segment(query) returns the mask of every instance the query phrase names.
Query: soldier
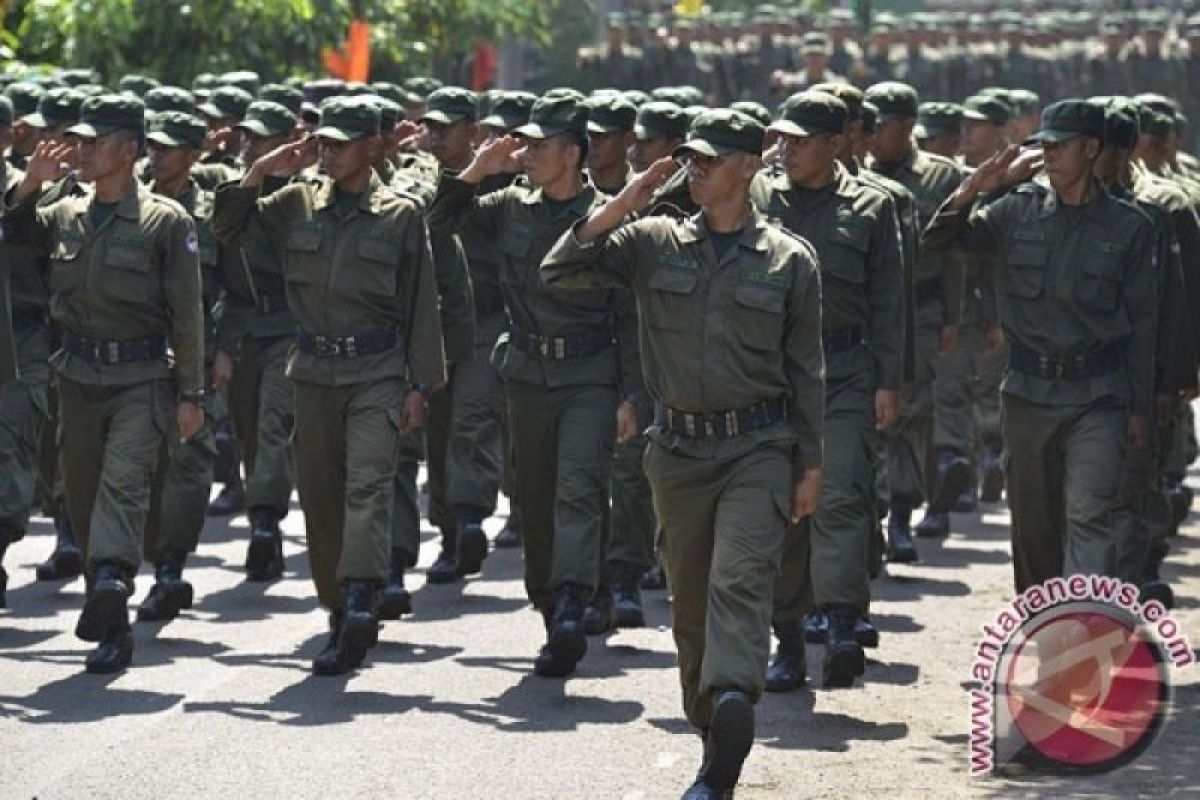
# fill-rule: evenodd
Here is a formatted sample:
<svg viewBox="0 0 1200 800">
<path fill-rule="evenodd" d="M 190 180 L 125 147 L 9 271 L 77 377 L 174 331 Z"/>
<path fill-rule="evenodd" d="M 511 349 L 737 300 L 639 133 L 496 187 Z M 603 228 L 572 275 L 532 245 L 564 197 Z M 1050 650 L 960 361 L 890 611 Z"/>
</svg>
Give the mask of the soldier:
<svg viewBox="0 0 1200 800">
<path fill-rule="evenodd" d="M 571 674 L 587 650 L 582 611 L 598 585 L 602 527 L 618 420 L 622 441 L 636 434 L 632 404 L 620 400 L 622 380 L 618 341 L 628 341 L 637 318 L 620 312 L 612 291 L 567 292 L 542 286 L 536 266 L 564 230 L 599 204 L 599 196 L 582 174 L 587 152 L 586 113 L 581 96 L 566 93 L 539 99 L 528 122 L 509 137 L 486 144 L 459 176 L 443 175 L 430 217 L 430 226 L 473 225 L 501 252 L 500 281 L 511 327 L 495 346 L 491 360 L 505 380 L 511 438 L 516 466 L 516 496 L 524 531 L 525 580 L 528 596 L 543 617 L 548 639 L 535 661 L 534 672 L 542 677 L 562 677 Z M 518 157 L 529 181 L 476 198 L 479 183 L 489 176 L 515 170 Z"/>
<path fill-rule="evenodd" d="M 85 553 L 89 591 L 75 631 L 82 640 L 100 643 L 85 661 L 88 672 L 111 673 L 130 665 L 133 646 L 126 605 L 141 558 L 140 546 L 150 502 L 152 473 L 162 438 L 169 430 L 185 442 L 203 428 L 203 328 L 197 234 L 191 219 L 180 206 L 139 186 L 132 172 L 144 141 L 144 106 L 139 100 L 118 95 L 98 95 L 83 103 L 80 123 L 68 129 L 75 141 L 65 145 L 42 143 L 31 158 L 25 177 L 13 192 L 4 225 L 7 242 L 28 243 L 51 258 L 51 311 L 63 334 L 62 345 L 50 359 L 59 379 L 63 473 L 67 502 Z M 77 146 L 80 179 L 93 185 L 86 197 L 67 197 L 40 209 L 36 204 L 41 185 L 63 173 L 62 157 Z M 167 359 L 168 341 L 175 358 L 173 371 Z M 176 421 L 173 429 L 168 417 L 174 407 Z"/>
<path fill-rule="evenodd" d="M 396 471 L 401 435 L 421 424 L 431 387 L 445 381 L 433 266 L 426 228 L 415 205 L 383 186 L 371 166 L 380 130 L 380 111 L 372 99 L 334 98 L 323 104 L 316 136 L 277 148 L 256 160 L 240 183 L 221 186 L 215 199 L 214 230 L 220 240 L 241 247 L 262 235 L 283 253 L 288 302 L 300 326 L 287 371 L 295 386 L 295 460 L 297 484 L 305 517 L 308 552 L 318 596 L 331 613 L 331 637 L 312 665 L 316 675 L 337 675 L 357 668 L 377 639 L 376 590 L 387 580 Z M 324 177 L 293 182 L 265 197 L 260 196 L 266 176 L 292 177 L 319 158 Z"/>
<path fill-rule="evenodd" d="M 638 171 L 644 171 L 650 164 L 671 153 L 683 141 L 688 125 L 683 109 L 674 103 L 666 101 L 650 101 L 638 107 L 634 128 L 634 139 L 630 160 L 633 168 Z"/>
<path fill-rule="evenodd" d="M 208 165 L 236 166 L 242 147 L 242 137 L 237 125 L 244 117 L 249 105 L 254 99 L 253 95 L 236 86 L 221 86 L 213 91 L 209 99 L 198 105 L 197 109 L 204 117 L 210 130 L 202 163 Z M 200 173 L 202 185 L 232 178 L 230 172 L 217 169 Z"/>
<path fill-rule="evenodd" d="M 955 245 L 1002 254 L 995 286 L 1000 320 L 1011 349 L 1002 389 L 1004 447 L 1007 451 L 1015 584 L 1018 592 L 1055 576 L 1109 572 L 1113 514 L 1121 470 L 1113 468 L 1131 451 L 1147 447 L 1152 401 L 1156 322 L 1154 230 L 1149 219 L 1136 208 L 1109 195 L 1092 177 L 1104 132 L 1103 110 L 1080 100 L 1065 100 L 1046 108 L 1036 140 L 1042 144 L 1049 186 L 1029 182 L 972 211 L 977 198 L 1031 173 L 1031 158 L 1013 164 L 1020 150 L 1014 146 L 988 160 L 960 185 L 925 231 L 924 245 L 938 250 Z"/>
<path fill-rule="evenodd" d="M 917 122 L 913 129 L 913 134 L 921 150 L 953 160 L 960 150 L 962 113 L 962 108 L 958 103 L 935 102 L 922 102 L 918 109 Z"/>
<path fill-rule="evenodd" d="M 842 76 L 827 69 L 831 49 L 828 37 L 823 33 L 815 31 L 805 35 L 801 49 L 804 60 L 803 68 L 799 72 L 789 73 L 781 71 L 773 73 L 771 83 L 777 94 L 790 95 L 824 83 L 843 83 L 847 80 Z"/>
<path fill-rule="evenodd" d="M 195 98 L 191 92 L 180 87 L 170 86 L 160 86 L 149 90 L 143 98 L 148 113 L 156 113 L 164 111 L 177 111 L 194 115 L 196 111 Z"/>
<path fill-rule="evenodd" d="M 764 213 L 784 228 L 813 242 L 822 265 L 823 343 L 827 367 L 823 436 L 826 443 L 825 479 L 820 508 L 802 532 L 787 541 L 776 591 L 773 625 L 780 642 L 776 685 L 783 691 L 802 685 L 804 672 L 800 617 L 809 601 L 828 616 L 824 685 L 849 687 L 866 666 L 854 628 L 869 604 L 869 549 L 876 523 L 874 457 L 876 430 L 887 430 L 896 420 L 904 358 L 904 278 L 901 243 L 894 204 L 888 195 L 850 175 L 835 157 L 844 144 L 848 110 L 844 102 L 820 91 L 795 94 L 786 102 L 781 118 L 771 126 L 781 136 L 780 159 L 785 173 L 772 181 Z"/>
<path fill-rule="evenodd" d="M 769 646 L 770 598 L 788 523 L 807 517 L 816 506 L 821 483 L 822 356 L 820 346 L 820 290 L 815 254 L 805 242 L 772 225 L 749 204 L 748 188 L 760 165 L 764 128 L 748 117 L 725 109 L 699 116 L 683 149 L 694 199 L 703 213 L 685 221 L 659 216 L 621 224 L 648 205 L 656 189 L 677 167 L 664 157 L 560 239 L 541 269 L 548 283 L 580 289 L 615 286 L 632 288 L 639 300 L 647 385 L 657 409 L 645 458 L 664 532 L 660 547 L 674 594 L 672 624 L 679 655 L 685 715 L 703 736 L 705 759 L 685 800 L 731 797 L 754 735 L 754 704 L 761 695 Z"/>
<path fill-rule="evenodd" d="M 17 82 L 5 87 L 4 94 L 12 103 L 14 120 L 12 126 L 10 147 L 7 158 L 8 162 L 19 169 L 23 169 L 26 162 L 39 140 L 39 128 L 28 123 L 26 117 L 37 112 L 40 99 L 45 91 L 39 84 L 26 82 Z"/>
</svg>

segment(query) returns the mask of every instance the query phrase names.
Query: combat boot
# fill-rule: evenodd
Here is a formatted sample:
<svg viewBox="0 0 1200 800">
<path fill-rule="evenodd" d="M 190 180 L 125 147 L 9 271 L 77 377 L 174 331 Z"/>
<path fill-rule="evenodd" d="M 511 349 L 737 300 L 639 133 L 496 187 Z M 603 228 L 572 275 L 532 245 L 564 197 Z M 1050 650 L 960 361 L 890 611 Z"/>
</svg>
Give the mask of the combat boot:
<svg viewBox="0 0 1200 800">
<path fill-rule="evenodd" d="M 388 581 L 380 594 L 377 613 L 380 620 L 399 620 L 403 616 L 412 613 L 412 605 L 411 594 L 404 585 L 404 576 L 407 559 L 405 552 L 398 548 L 393 548 L 391 552 Z"/>
<path fill-rule="evenodd" d="M 523 539 L 520 520 L 515 508 L 510 506 L 510 514 L 503 527 L 494 539 L 494 547 L 508 549 L 521 547 Z"/>
<path fill-rule="evenodd" d="M 826 613 L 821 609 L 817 609 L 806 615 L 804 626 L 804 642 L 811 644 L 825 644 L 828 630 L 828 619 Z"/>
<path fill-rule="evenodd" d="M 483 513 L 473 508 L 457 507 L 455 511 L 456 517 L 456 527 L 458 570 L 459 575 L 466 576 L 481 573 L 482 565 L 488 554 L 488 541 L 482 526 Z"/>
<path fill-rule="evenodd" d="M 127 622 L 124 627 L 113 629 L 103 637 L 96 649 L 87 656 L 85 662 L 85 670 L 92 674 L 112 674 L 123 670 L 131 665 L 134 643 L 131 629 Z"/>
<path fill-rule="evenodd" d="M 661 591 L 666 589 L 666 583 L 665 572 L 661 565 L 657 562 L 646 570 L 641 580 L 641 589 L 648 591 Z"/>
<path fill-rule="evenodd" d="M 122 567 L 109 563 L 102 563 L 97 566 L 88 583 L 85 602 L 76 626 L 75 635 L 83 641 L 100 642 L 113 631 L 129 628 L 127 602 L 130 592 Z"/>
<path fill-rule="evenodd" d="M 705 735 L 705 757 L 696 781 L 683 796 L 685 800 L 722 800 L 732 798 L 745 760 L 753 743 L 755 722 L 753 703 L 746 693 L 736 690 L 722 691 L 715 697 L 710 725 Z"/>
<path fill-rule="evenodd" d="M 74 531 L 68 515 L 64 512 L 54 518 L 56 533 L 55 549 L 47 559 L 36 567 L 36 578 L 39 581 L 72 580 L 82 574 L 83 562 L 83 555 L 78 545 Z"/>
<path fill-rule="evenodd" d="M 370 582 L 358 580 L 347 580 L 342 589 L 343 608 L 331 616 L 331 637 L 326 646 L 314 660 L 313 671 L 318 675 L 329 676 L 345 674 L 361 666 L 369 649 L 376 644 L 378 635 L 378 621 L 374 612 L 375 590 Z"/>
<path fill-rule="evenodd" d="M 582 619 L 585 633 L 590 636 L 601 635 L 615 629 L 615 619 L 613 603 L 613 595 L 609 586 L 601 584 L 587 603 L 584 610 Z"/>
<path fill-rule="evenodd" d="M 448 584 L 459 580 L 461 576 L 457 554 L 457 537 L 456 532 L 447 528 L 442 528 L 442 550 L 433 564 L 427 569 L 427 582 L 435 584 Z"/>
<path fill-rule="evenodd" d="M 227 517 L 241 512 L 245 507 L 245 494 L 244 485 L 240 477 L 235 480 L 225 483 L 215 499 L 211 501 L 207 509 L 207 515 L 213 517 Z"/>
<path fill-rule="evenodd" d="M 616 628 L 639 628 L 645 626 L 645 619 L 639 584 L 643 571 L 639 565 L 622 562 L 614 562 L 610 568 L 613 575 L 612 597 Z"/>
<path fill-rule="evenodd" d="M 844 688 L 852 686 L 856 678 L 865 673 L 865 658 L 862 647 L 858 642 L 855 635 L 855 628 L 859 613 L 853 606 L 841 605 L 832 605 L 828 611 L 829 623 L 825 654 L 823 683 L 825 688 Z"/>
<path fill-rule="evenodd" d="M 985 503 L 996 503 L 1000 502 L 1005 483 L 1002 453 L 998 448 L 991 446 L 984 446 L 980 458 L 982 478 L 980 484 L 979 501 Z"/>
<path fill-rule="evenodd" d="M 918 559 L 918 554 L 912 539 L 910 524 L 911 516 L 911 505 L 907 500 L 893 498 L 888 516 L 887 535 L 887 559 L 889 563 L 915 563 Z"/>
<path fill-rule="evenodd" d="M 189 609 L 193 606 L 194 593 L 192 585 L 181 577 L 185 559 L 181 554 L 171 552 L 164 554 L 162 561 L 156 566 L 155 582 L 137 610 L 137 620 L 143 622 L 174 620 L 182 609 Z"/>
<path fill-rule="evenodd" d="M 806 662 L 804 637 L 798 622 L 789 622 L 775 626 L 775 632 L 778 642 L 775 657 L 766 673 L 765 691 L 778 693 L 791 692 L 803 687 L 806 681 Z"/>
<path fill-rule="evenodd" d="M 937 473 L 933 495 L 929 502 L 928 511 L 935 513 L 945 513 L 950 511 L 959 497 L 969 488 L 971 479 L 971 466 L 968 460 L 950 450 L 944 449 L 937 454 Z"/>
<path fill-rule="evenodd" d="M 279 518 L 274 510 L 260 507 L 253 510 L 250 515 L 252 529 L 245 562 L 247 580 L 255 582 L 267 582 L 277 580 L 282 577 L 284 570 L 284 561 L 282 551 L 282 535 L 278 524 Z"/>
<path fill-rule="evenodd" d="M 917 535 L 923 538 L 944 538 L 948 536 L 950 531 L 950 518 L 948 512 L 934 512 L 927 508 L 926 514 L 916 528 Z"/>
<path fill-rule="evenodd" d="M 583 625 L 584 599 L 588 592 L 587 588 L 575 583 L 565 583 L 556 592 L 555 604 L 547 622 L 547 642 L 535 661 L 535 674 L 544 677 L 564 677 L 574 672 L 577 665 L 587 651 L 587 641 Z"/>
</svg>

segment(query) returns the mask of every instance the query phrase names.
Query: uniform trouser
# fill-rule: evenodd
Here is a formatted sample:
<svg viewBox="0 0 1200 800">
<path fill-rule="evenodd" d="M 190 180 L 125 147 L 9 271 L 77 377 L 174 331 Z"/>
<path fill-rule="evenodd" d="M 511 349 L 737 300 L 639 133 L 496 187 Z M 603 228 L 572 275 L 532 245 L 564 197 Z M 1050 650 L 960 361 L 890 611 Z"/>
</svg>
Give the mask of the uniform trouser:
<svg viewBox="0 0 1200 800">
<path fill-rule="evenodd" d="M 954 350 L 938 359 L 935 367 L 934 396 L 935 411 L 934 418 L 933 445 L 935 451 L 948 450 L 968 458 L 974 455 L 977 446 L 1001 447 L 999 387 L 1007 365 L 1008 353 L 1007 345 L 991 353 L 985 351 L 985 326 L 971 323 L 960 326 L 957 345 Z"/>
<path fill-rule="evenodd" d="M 1164 457 L 1171 440 L 1177 436 L 1177 420 L 1172 419 L 1157 428 L 1154 447 L 1138 451 L 1127 452 L 1122 464 L 1122 474 L 1115 518 L 1115 540 L 1112 548 L 1110 573 L 1128 582 L 1140 584 L 1146 581 L 1150 553 L 1157 551 L 1165 554 L 1171 523 L 1170 506 L 1162 481 Z"/>
<path fill-rule="evenodd" d="M 570 386 L 553 388 L 510 381 L 506 386 L 510 430 L 516 466 L 516 499 L 524 531 L 525 583 L 528 597 L 537 609 L 551 609 L 555 590 L 569 582 L 593 589 L 598 585 L 598 567 L 603 539 L 603 517 L 609 499 L 608 486 L 613 455 L 617 393 L 615 387 L 600 385 Z"/>
<path fill-rule="evenodd" d="M 171 418 L 167 435 L 161 446 L 152 489 L 151 500 L 144 537 L 144 560 L 156 565 L 162 562 L 166 550 L 185 556 L 195 552 L 204 526 L 214 475 L 214 466 L 217 456 L 215 433 L 216 419 L 223 415 L 222 403 L 210 402 L 205 404 L 205 421 L 200 431 L 186 443 L 180 443 L 175 419 Z"/>
<path fill-rule="evenodd" d="M 833 604 L 852 605 L 865 613 L 870 599 L 869 580 L 870 546 L 876 530 L 874 473 L 873 466 L 877 436 L 873 421 L 873 376 L 867 370 L 827 380 L 824 425 L 824 481 L 818 511 L 787 537 L 782 558 L 782 570 L 775 588 L 774 620 L 776 624 L 792 624 L 814 605 L 820 607 Z"/>
<path fill-rule="evenodd" d="M 401 435 L 399 443 L 399 458 L 394 479 L 395 492 L 391 525 L 391 547 L 404 552 L 404 567 L 414 567 L 418 559 L 421 540 L 420 511 L 417 481 L 420 461 L 424 458 L 426 431 L 422 428 Z"/>
<path fill-rule="evenodd" d="M 287 513 L 293 485 L 293 473 L 290 444 L 294 424 L 293 407 L 294 388 L 285 373 L 286 362 L 291 343 L 290 337 L 271 339 L 256 339 L 248 337 L 242 340 L 230 390 L 230 414 L 246 467 L 246 505 L 249 509 L 266 508 L 276 512 L 281 518 Z"/>
<path fill-rule="evenodd" d="M 1180 411 L 1171 430 L 1172 434 L 1164 444 L 1163 465 L 1164 477 L 1171 483 L 1182 482 L 1189 466 L 1196 459 L 1196 448 L 1194 416 L 1190 406 L 1184 406 Z"/>
<path fill-rule="evenodd" d="M 59 447 L 59 432 L 60 404 L 58 399 L 57 376 L 52 373 L 46 386 L 46 417 L 39 435 L 37 461 L 37 493 L 42 512 L 47 517 L 56 518 L 65 512 L 64 490 Z"/>
<path fill-rule="evenodd" d="M 601 574 L 607 579 L 607 565 L 617 562 L 631 564 L 646 569 L 654 563 L 654 542 L 657 525 L 651 488 L 645 473 L 643 459 L 648 441 L 644 435 L 639 435 L 629 442 L 616 445 L 610 482 L 611 508 L 607 516 L 606 541 L 601 553 Z"/>
<path fill-rule="evenodd" d="M 931 442 L 934 410 L 933 397 L 934 368 L 940 342 L 940 325 L 935 321 L 920 325 L 915 332 L 916 369 L 913 382 L 903 388 L 901 412 L 892 428 L 885 436 L 887 457 L 886 466 L 889 496 L 907 500 L 915 506 L 929 496 L 930 484 L 929 479 L 933 472 Z M 939 302 L 935 309 L 940 312 Z"/>
<path fill-rule="evenodd" d="M 0 546 L 20 539 L 26 530 L 35 495 L 38 445 L 47 411 L 47 383 L 44 375 L 40 378 L 29 376 L 0 385 Z"/>
<path fill-rule="evenodd" d="M 672 593 L 672 628 L 678 652 L 684 712 L 696 728 L 707 729 L 712 713 L 711 696 L 715 689 L 740 689 L 758 700 L 763 690 L 769 653 L 772 598 L 784 545 L 792 469 L 789 446 L 767 444 L 735 457 L 697 458 L 676 454 L 652 442 L 645 453 L 645 470 L 653 489 L 654 506 L 664 529 L 659 550 Z"/>
<path fill-rule="evenodd" d="M 446 499 L 451 508 L 470 506 L 479 509 L 487 516 L 495 510 L 504 460 L 504 452 L 501 431 L 502 382 L 489 360 L 491 345 L 477 347 L 474 359 L 456 364 L 453 369 L 453 410 L 445 461 Z"/>
<path fill-rule="evenodd" d="M 1008 452 L 1007 475 L 1015 581 L 1017 592 L 1056 576 L 1107 573 L 1114 539 L 1114 519 L 1121 480 L 1128 412 L 1124 405 L 1108 398 L 1083 406 L 1046 406 L 1007 394 L 1002 399 L 1004 445 Z"/>
<path fill-rule="evenodd" d="M 331 386 L 296 381 L 294 451 L 297 486 L 305 519 L 308 554 L 318 597 L 331 610 L 341 609 L 340 582 L 347 580 L 363 580 L 381 584 L 387 580 L 391 543 L 391 524 L 395 498 L 395 476 L 399 455 L 401 404 L 407 391 L 400 378 L 384 378 L 351 385 Z"/>
<path fill-rule="evenodd" d="M 119 564 L 132 576 L 141 564 L 143 536 L 150 507 L 153 477 L 163 439 L 175 409 L 169 380 L 151 380 L 127 386 L 103 386 L 79 384 L 59 374 L 61 425 L 60 443 L 66 505 L 90 572 L 100 563 Z"/>
<path fill-rule="evenodd" d="M 428 516 L 431 524 L 440 529 L 452 532 L 455 528 L 455 513 L 447 498 L 446 467 L 448 445 L 453 425 L 453 415 L 455 370 L 452 365 L 448 370 L 449 379 L 445 387 L 433 393 L 430 398 L 425 436 L 427 463 L 427 476 L 429 495 Z"/>
</svg>

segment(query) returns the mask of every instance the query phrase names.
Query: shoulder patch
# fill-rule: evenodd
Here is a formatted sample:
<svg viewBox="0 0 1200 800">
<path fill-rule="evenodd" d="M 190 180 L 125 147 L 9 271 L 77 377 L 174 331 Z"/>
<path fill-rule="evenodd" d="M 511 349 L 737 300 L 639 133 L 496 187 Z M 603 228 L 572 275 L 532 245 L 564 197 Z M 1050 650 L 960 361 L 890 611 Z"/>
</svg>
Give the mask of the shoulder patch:
<svg viewBox="0 0 1200 800">
<path fill-rule="evenodd" d="M 189 253 L 196 254 L 199 250 L 199 239 L 196 230 L 193 229 L 189 231 L 185 240 L 185 248 Z"/>
</svg>

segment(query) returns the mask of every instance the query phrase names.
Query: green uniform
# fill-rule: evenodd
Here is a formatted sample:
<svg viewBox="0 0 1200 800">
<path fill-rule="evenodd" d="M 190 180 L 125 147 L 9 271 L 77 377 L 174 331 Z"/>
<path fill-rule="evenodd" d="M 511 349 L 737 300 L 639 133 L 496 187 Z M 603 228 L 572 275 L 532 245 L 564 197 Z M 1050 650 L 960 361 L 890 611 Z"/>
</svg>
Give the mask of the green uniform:
<svg viewBox="0 0 1200 800">
<path fill-rule="evenodd" d="M 757 698 L 762 692 L 770 643 L 771 596 L 785 539 L 791 485 L 806 469 L 821 468 L 822 353 L 820 343 L 820 284 L 813 249 L 755 215 L 719 258 L 703 215 L 684 220 L 650 217 L 621 227 L 605 240 L 583 248 L 568 233 L 547 258 L 542 272 L 551 285 L 591 289 L 613 286 L 632 289 L 638 300 L 646 387 L 657 403 L 645 464 L 663 534 L 659 546 L 673 595 L 672 625 L 679 656 L 685 712 L 690 723 L 703 730 L 710 724 L 712 691 L 735 686 Z M 749 420 L 752 411 L 760 411 L 759 426 L 729 429 L 729 419 Z"/>
<path fill-rule="evenodd" d="M 1099 189 L 1085 207 L 1063 207 L 1052 189 L 1031 182 L 970 213 L 943 208 L 925 232 L 924 245 L 938 250 L 954 244 L 975 252 L 1000 252 L 996 291 L 1000 322 L 1010 345 L 1010 363 L 1002 385 L 1003 438 L 1008 455 L 1007 476 L 1017 591 L 1059 575 L 1108 572 L 1114 515 L 1127 422 L 1131 414 L 1151 419 L 1156 323 L 1155 251 L 1153 226 L 1141 211 Z"/>
<path fill-rule="evenodd" d="M 286 370 L 295 385 L 295 463 L 297 483 L 305 515 L 308 552 L 318 596 L 329 609 L 342 609 L 341 583 L 348 580 L 382 584 L 388 573 L 396 469 L 400 450 L 400 407 L 412 384 L 432 385 L 445 379 L 433 266 L 426 228 L 415 205 L 384 186 L 375 174 L 362 195 L 340 195 L 329 179 L 297 181 L 261 199 L 259 189 L 227 184 L 218 189 L 213 225 L 217 238 L 231 246 L 244 246 L 262 236 L 282 255 L 288 304 L 300 327 Z"/>
</svg>

